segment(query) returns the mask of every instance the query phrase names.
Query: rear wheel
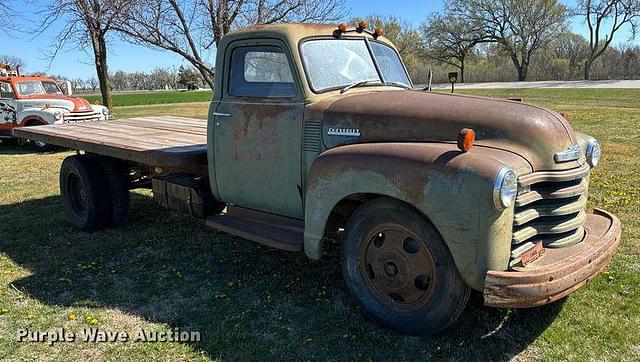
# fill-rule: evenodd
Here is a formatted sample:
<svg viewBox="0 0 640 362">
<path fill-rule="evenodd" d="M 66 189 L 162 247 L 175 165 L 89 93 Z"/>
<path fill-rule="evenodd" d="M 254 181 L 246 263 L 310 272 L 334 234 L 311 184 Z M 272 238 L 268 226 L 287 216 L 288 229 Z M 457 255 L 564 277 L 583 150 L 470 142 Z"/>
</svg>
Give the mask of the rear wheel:
<svg viewBox="0 0 640 362">
<path fill-rule="evenodd" d="M 18 139 L 14 138 L 4 138 L 0 141 L 2 144 L 3 145 L 10 146 L 14 146 L 18 144 Z"/>
<path fill-rule="evenodd" d="M 54 146 L 41 141 L 29 141 L 29 144 L 38 152 L 48 152 L 54 150 L 55 148 Z M 44 125 L 36 121 L 30 121 L 26 123 L 25 127 L 28 127 L 40 126 Z"/>
<path fill-rule="evenodd" d="M 99 161 L 103 171 L 107 179 L 110 199 L 110 224 L 113 226 L 120 226 L 126 224 L 128 217 L 130 201 L 128 170 L 127 165 L 121 160 L 107 157 L 95 156 Z"/>
<path fill-rule="evenodd" d="M 350 291 L 369 317 L 382 325 L 408 334 L 421 335 L 437 333 L 454 323 L 462 312 L 469 298 L 470 290 L 460 277 L 447 247 L 437 231 L 421 214 L 397 200 L 381 198 L 368 202 L 357 209 L 351 217 L 346 227 L 346 239 L 343 245 L 342 260 L 343 275 Z"/>
<path fill-rule="evenodd" d="M 48 152 L 54 150 L 54 146 L 43 142 L 41 141 L 32 141 L 30 142 L 33 148 L 38 152 Z"/>
<path fill-rule="evenodd" d="M 60 189 L 68 219 L 75 228 L 85 231 L 92 231 L 100 229 L 108 225 L 110 218 L 110 211 L 106 178 L 99 163 L 94 158 L 84 155 L 68 156 L 62 163 L 60 174 Z"/>
</svg>

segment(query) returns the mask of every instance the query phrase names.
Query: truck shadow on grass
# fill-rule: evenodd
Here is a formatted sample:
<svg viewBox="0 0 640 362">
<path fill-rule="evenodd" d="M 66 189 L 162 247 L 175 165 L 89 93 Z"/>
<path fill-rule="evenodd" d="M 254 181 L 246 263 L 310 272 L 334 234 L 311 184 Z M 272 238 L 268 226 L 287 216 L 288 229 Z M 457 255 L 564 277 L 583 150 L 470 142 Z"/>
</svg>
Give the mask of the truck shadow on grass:
<svg viewBox="0 0 640 362">
<path fill-rule="evenodd" d="M 149 321 L 183 329 L 200 331 L 203 341 L 190 345 L 194 350 L 205 352 L 208 356 L 242 360 L 277 356 L 282 359 L 418 359 L 508 360 L 522 352 L 551 324 L 562 308 L 561 302 L 537 309 L 508 311 L 484 308 L 481 295 L 474 295 L 460 320 L 450 330 L 433 337 L 409 337 L 381 328 L 365 319 L 346 292 L 336 254 L 318 262 L 309 260 L 302 254 L 283 252 L 206 228 L 201 222 L 161 209 L 148 197 L 133 193 L 130 223 L 123 227 L 90 234 L 75 231 L 67 223 L 58 196 L 0 206 L 0 224 L 4 225 L 0 235 L 0 252 L 4 253 L 16 264 L 31 271 L 30 275 L 11 283 L 19 290 L 47 305 L 77 308 L 113 308 Z M 113 330 L 119 327 L 112 324 L 103 328 Z"/>
<path fill-rule="evenodd" d="M 42 154 L 50 154 L 69 151 L 63 148 L 55 147 L 51 147 L 51 149 L 44 151 L 39 151 L 29 144 L 25 144 L 23 145 L 8 143 L 0 141 L 0 155 L 26 155 L 31 154 L 35 155 Z"/>
</svg>

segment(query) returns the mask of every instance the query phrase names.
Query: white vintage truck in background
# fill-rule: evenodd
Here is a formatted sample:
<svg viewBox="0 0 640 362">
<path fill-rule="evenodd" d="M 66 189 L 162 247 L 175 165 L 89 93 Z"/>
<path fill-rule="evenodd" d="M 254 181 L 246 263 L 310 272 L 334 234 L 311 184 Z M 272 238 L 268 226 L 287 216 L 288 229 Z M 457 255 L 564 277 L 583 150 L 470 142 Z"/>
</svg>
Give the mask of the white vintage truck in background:
<svg viewBox="0 0 640 362">
<path fill-rule="evenodd" d="M 77 122 L 82 122 L 104 120 L 110 118 L 110 112 L 108 108 L 97 104 L 91 104 L 83 98 L 67 96 L 62 91 L 54 79 L 43 77 L 20 76 L 15 72 L 8 71 L 5 67 L 0 66 L 0 140 L 11 142 L 19 140 L 14 136 L 14 128 Z M 48 144 L 39 141 L 32 143 L 37 150 L 48 150 Z"/>
</svg>

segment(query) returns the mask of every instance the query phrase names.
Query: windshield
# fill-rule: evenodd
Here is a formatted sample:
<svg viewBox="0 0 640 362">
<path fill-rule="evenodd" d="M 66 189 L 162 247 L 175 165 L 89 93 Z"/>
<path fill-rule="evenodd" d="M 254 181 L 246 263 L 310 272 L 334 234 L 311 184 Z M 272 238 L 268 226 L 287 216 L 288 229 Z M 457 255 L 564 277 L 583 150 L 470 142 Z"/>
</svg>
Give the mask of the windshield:
<svg viewBox="0 0 640 362">
<path fill-rule="evenodd" d="M 37 94 L 41 94 L 46 93 L 44 87 L 40 81 L 23 81 L 25 82 L 20 82 L 16 84 L 18 93 L 23 96 L 27 96 Z"/>
<path fill-rule="evenodd" d="M 45 88 L 46 93 L 53 94 L 63 94 L 63 93 L 59 87 L 55 82 L 49 81 L 43 81 L 42 83 L 44 90 Z"/>
<path fill-rule="evenodd" d="M 398 83 L 411 88 L 410 82 L 399 57 L 393 49 L 383 44 L 371 41 L 371 53 L 364 39 L 323 39 L 307 41 L 301 45 L 301 53 L 312 89 L 316 92 L 322 92 L 328 90 L 341 88 L 361 82 L 368 84 Z M 381 75 L 376 69 L 372 52 L 379 66 Z"/>
</svg>

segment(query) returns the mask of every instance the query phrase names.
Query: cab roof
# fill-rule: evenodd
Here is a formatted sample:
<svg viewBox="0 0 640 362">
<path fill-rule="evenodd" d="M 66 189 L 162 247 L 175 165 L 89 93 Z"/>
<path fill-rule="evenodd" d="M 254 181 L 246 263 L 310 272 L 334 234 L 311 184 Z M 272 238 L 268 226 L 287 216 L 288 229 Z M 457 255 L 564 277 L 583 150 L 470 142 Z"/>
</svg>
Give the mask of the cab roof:
<svg viewBox="0 0 640 362">
<path fill-rule="evenodd" d="M 256 25 L 245 28 L 238 29 L 227 34 L 223 39 L 226 43 L 236 40 L 250 38 L 277 38 L 285 40 L 291 43 L 296 43 L 305 38 L 315 36 L 334 36 L 334 32 L 338 30 L 338 24 L 321 24 L 299 23 L 286 23 L 282 24 L 278 24 Z M 367 32 L 357 31 L 355 26 L 349 26 L 347 32 L 341 35 L 345 37 L 365 37 L 373 39 L 373 35 Z M 382 36 L 376 39 L 393 46 L 389 40 Z"/>
<path fill-rule="evenodd" d="M 23 81 L 48 81 L 55 82 L 55 80 L 51 78 L 47 77 L 35 76 L 10 76 L 6 77 L 0 77 L 0 81 L 9 82 L 13 84 Z"/>
</svg>

